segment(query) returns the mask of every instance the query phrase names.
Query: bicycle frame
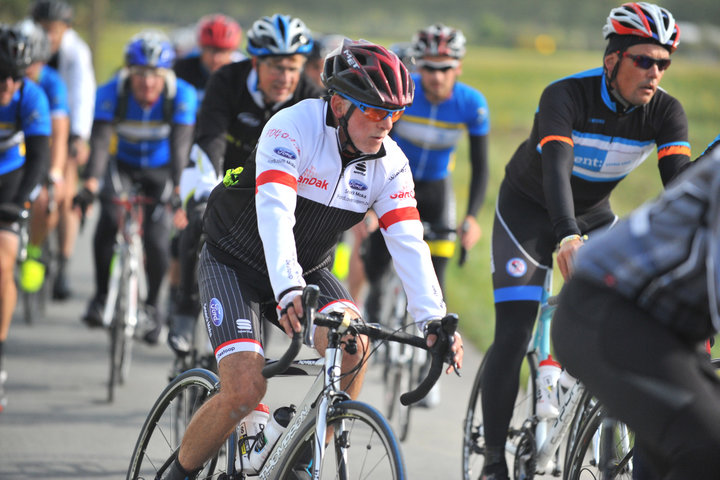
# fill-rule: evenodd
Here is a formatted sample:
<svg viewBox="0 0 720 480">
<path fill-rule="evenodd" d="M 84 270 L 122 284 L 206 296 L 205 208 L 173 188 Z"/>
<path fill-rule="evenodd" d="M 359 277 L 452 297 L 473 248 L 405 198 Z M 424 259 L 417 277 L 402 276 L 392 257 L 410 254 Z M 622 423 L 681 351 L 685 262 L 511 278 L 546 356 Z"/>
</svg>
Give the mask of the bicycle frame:
<svg viewBox="0 0 720 480">
<path fill-rule="evenodd" d="M 532 405 L 532 417 L 534 425 L 536 452 L 536 471 L 543 472 L 549 468 L 555 468 L 550 462 L 558 449 L 570 426 L 575 411 L 581 399 L 584 388 L 580 382 L 575 382 L 562 405 L 559 405 L 559 416 L 552 419 L 541 419 L 537 417 L 535 401 Z M 552 316 L 556 306 L 549 303 L 552 284 L 552 272 L 548 272 L 544 283 L 538 322 L 535 332 L 528 346 L 527 357 L 532 366 L 530 374 L 536 375 L 538 363 L 550 356 L 550 329 Z M 531 379 L 530 386 L 535 389 L 535 379 Z M 512 445 L 514 455 L 514 445 Z"/>
</svg>

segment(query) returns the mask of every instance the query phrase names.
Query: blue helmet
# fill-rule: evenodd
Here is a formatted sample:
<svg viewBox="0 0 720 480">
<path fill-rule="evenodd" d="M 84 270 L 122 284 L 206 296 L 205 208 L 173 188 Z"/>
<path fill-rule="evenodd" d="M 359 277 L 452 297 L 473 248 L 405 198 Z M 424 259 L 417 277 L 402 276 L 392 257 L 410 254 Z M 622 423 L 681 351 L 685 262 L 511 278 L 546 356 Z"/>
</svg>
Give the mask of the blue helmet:
<svg viewBox="0 0 720 480">
<path fill-rule="evenodd" d="M 128 67 L 134 65 L 168 69 L 172 68 L 176 55 L 174 48 L 166 36 L 159 32 L 149 31 L 138 34 L 131 38 L 125 49 L 125 63 Z"/>
<path fill-rule="evenodd" d="M 254 22 L 247 34 L 248 42 L 247 51 L 253 56 L 287 55 L 300 54 L 309 55 L 313 47 L 313 40 L 310 31 L 299 18 L 294 18 L 287 15 L 275 14 L 271 17 L 263 17 Z"/>
</svg>

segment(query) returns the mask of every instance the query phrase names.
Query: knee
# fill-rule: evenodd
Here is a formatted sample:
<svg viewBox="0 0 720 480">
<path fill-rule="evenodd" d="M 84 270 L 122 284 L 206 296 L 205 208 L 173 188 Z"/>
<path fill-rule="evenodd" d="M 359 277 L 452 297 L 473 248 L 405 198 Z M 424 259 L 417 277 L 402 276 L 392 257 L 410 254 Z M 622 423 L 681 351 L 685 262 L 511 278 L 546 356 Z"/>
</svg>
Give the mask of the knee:
<svg viewBox="0 0 720 480">
<path fill-rule="evenodd" d="M 256 378 L 249 379 L 246 376 L 242 381 L 226 383 L 221 382 L 220 398 L 219 400 L 223 405 L 223 409 L 230 412 L 230 417 L 237 421 L 244 417 L 254 409 L 262 399 L 266 392 L 266 379 L 260 375 Z"/>
</svg>

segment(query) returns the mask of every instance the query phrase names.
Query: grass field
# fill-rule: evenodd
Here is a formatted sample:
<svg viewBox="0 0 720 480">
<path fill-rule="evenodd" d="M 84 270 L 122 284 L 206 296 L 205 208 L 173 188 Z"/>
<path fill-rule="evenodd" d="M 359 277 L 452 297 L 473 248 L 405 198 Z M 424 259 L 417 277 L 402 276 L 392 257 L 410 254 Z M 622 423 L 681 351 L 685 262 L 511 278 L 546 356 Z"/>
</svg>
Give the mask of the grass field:
<svg viewBox="0 0 720 480">
<path fill-rule="evenodd" d="M 460 269 L 454 262 L 448 271 L 447 300 L 449 310 L 459 313 L 463 335 L 484 351 L 492 341 L 494 319 L 489 261 L 491 228 L 497 190 L 503 176 L 504 166 L 520 142 L 528 136 L 540 93 L 549 82 L 583 70 L 601 66 L 602 52 L 559 51 L 549 57 L 532 50 L 481 48 L 470 47 L 463 64 L 462 81 L 482 91 L 488 102 L 491 116 L 490 151 L 490 177 L 486 200 L 479 219 L 483 230 L 483 238 L 470 253 L 466 265 Z M 662 87 L 681 101 L 688 115 L 693 156 L 697 156 L 720 131 L 718 116 L 720 109 L 720 63 L 683 58 L 682 48 L 673 57 L 673 63 L 662 81 Z M 625 214 L 645 200 L 654 197 L 661 189 L 654 153 L 642 166 L 621 183 L 611 199 L 617 214 Z M 99 45 L 95 45 L 97 82 L 105 82 L 122 61 L 122 52 L 127 39 L 148 25 L 122 25 L 109 23 L 103 29 L 103 36 Z M 465 213 L 468 175 L 467 144 L 463 140 L 458 149 L 456 170 L 454 175 L 460 213 Z M 386 40 L 370 39 L 388 45 L 399 39 Z"/>
</svg>

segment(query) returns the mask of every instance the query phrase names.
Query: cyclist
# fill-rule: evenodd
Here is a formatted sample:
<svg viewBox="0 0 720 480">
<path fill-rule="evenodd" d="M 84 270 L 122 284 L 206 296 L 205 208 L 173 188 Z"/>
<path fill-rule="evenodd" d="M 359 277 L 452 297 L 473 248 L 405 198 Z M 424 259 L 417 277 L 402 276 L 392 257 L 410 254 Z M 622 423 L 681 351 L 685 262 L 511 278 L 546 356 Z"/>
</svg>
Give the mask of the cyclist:
<svg viewBox="0 0 720 480">
<path fill-rule="evenodd" d="M 7 401 L 2 387 L 8 375 L 3 368 L 4 348 L 17 299 L 17 291 L 14 276 L 14 271 L 19 244 L 19 220 L 32 191 L 41 180 L 49 161 L 49 138 L 51 131 L 50 115 L 47 97 L 38 85 L 24 77 L 26 68 L 32 63 L 29 41 L 18 29 L 0 23 L 0 412 L 5 408 Z"/>
<path fill-rule="evenodd" d="M 255 146 L 265 124 L 274 113 L 307 98 L 315 98 L 322 95 L 323 89 L 316 86 L 302 73 L 304 62 L 312 47 L 313 42 L 310 32 L 301 20 L 287 15 L 276 14 L 258 19 L 247 32 L 249 59 L 224 66 L 210 77 L 199 114 L 189 167 L 182 172 L 181 197 L 185 203 L 189 223 L 182 235 L 179 248 L 180 252 L 181 278 L 177 304 L 171 322 L 168 342 L 174 351 L 182 355 L 189 351 L 196 317 L 199 312 L 199 301 L 194 293 L 196 283 L 195 268 L 205 202 L 211 190 L 219 181 L 223 172 L 243 165 Z"/>
<path fill-rule="evenodd" d="M 626 423 L 635 433 L 635 451 L 642 444 L 643 466 L 653 478 L 678 479 L 713 477 L 720 467 L 717 451 L 720 447 L 720 382 L 704 348 L 705 341 L 720 329 L 720 275 L 720 148 L 710 149 L 657 199 L 642 206 L 610 230 L 592 239 L 578 252 L 573 276 L 564 286 L 553 322 L 552 335 L 558 359 L 605 405 L 612 416 Z"/>
<path fill-rule="evenodd" d="M 659 174 L 665 185 L 690 163 L 687 120 L 684 110 L 677 100 L 658 87 L 678 43 L 679 32 L 671 12 L 652 3 L 627 3 L 611 10 L 603 30 L 607 43 L 602 67 L 573 75 L 550 84 L 542 93 L 530 137 L 521 144 L 508 163 L 498 196 L 492 240 L 492 270 L 496 315 L 494 343 L 488 354 L 482 389 L 494 395 L 483 396 L 482 405 L 487 451 L 481 479 L 507 479 L 504 449 L 508 427 L 518 389 L 521 362 L 531 335 L 546 276 L 552 273 L 553 252 L 557 249 L 557 265 L 565 279 L 572 272 L 572 255 L 583 243 L 583 234 L 616 221 L 608 200 L 612 189 L 657 148 Z"/>
<path fill-rule="evenodd" d="M 199 54 L 176 59 L 173 68 L 177 77 L 186 81 L 195 87 L 200 105 L 204 94 L 206 84 L 211 74 L 223 66 L 234 61 L 238 53 L 237 49 L 242 37 L 242 31 L 238 23 L 232 19 L 222 14 L 212 14 L 201 18 L 195 30 L 197 42 L 200 47 Z M 187 224 L 187 218 L 184 209 L 178 208 L 173 222 L 177 231 L 172 235 L 171 244 L 171 256 L 169 268 L 169 314 L 172 315 L 172 311 L 177 301 L 178 289 L 181 275 L 180 270 L 179 247 L 180 239 Z"/>
<path fill-rule="evenodd" d="M 173 68 L 177 77 L 181 78 L 194 86 L 198 93 L 198 103 L 202 101 L 206 85 L 211 73 L 233 61 L 233 57 L 242 39 L 242 29 L 236 21 L 222 14 L 213 14 L 202 17 L 198 23 L 196 34 L 200 50 L 199 55 L 192 55 L 176 60 Z"/>
<path fill-rule="evenodd" d="M 50 44 L 44 30 L 30 19 L 25 19 L 16 26 L 29 41 L 32 62 L 26 70 L 26 76 L 41 86 L 49 101 L 52 131 L 50 142 L 51 149 L 49 170 L 46 181 L 53 184 L 53 203 L 56 204 L 63 200 L 63 174 L 66 161 L 70 121 L 66 85 L 55 69 L 45 64 L 50 56 Z M 57 209 L 51 208 L 48 189 L 44 186 L 32 203 L 27 251 L 27 258 L 21 266 L 20 284 L 22 289 L 29 292 L 38 291 L 44 282 L 46 266 L 41 260 L 42 246 L 48 233 L 54 229 L 57 224 Z"/>
<path fill-rule="evenodd" d="M 180 171 L 188 155 L 196 115 L 197 99 L 195 89 L 185 81 L 176 78 L 171 68 L 175 57 L 174 50 L 165 36 L 159 32 L 149 31 L 135 35 L 125 48 L 125 67 L 112 79 L 97 90 L 96 110 L 91 141 L 91 155 L 85 173 L 84 187 L 74 200 L 84 210 L 94 199 L 100 188 L 100 179 L 105 176 L 100 194 L 101 210 L 94 237 L 94 250 L 96 290 L 83 318 L 88 327 L 102 326 L 102 313 L 108 289 L 109 272 L 117 227 L 118 213 L 111 199 L 134 184 L 140 185 L 142 194 L 153 199 L 155 203 L 145 206 L 143 221 L 143 235 L 148 283 L 148 291 L 145 304 L 149 320 L 154 320 L 157 328 L 148 331 L 145 340 L 155 344 L 162 323 L 156 309 L 160 288 L 168 266 L 170 217 L 165 210 L 179 180 Z M 117 136 L 117 142 L 112 141 L 113 135 Z"/>
<path fill-rule="evenodd" d="M 463 247 L 470 249 L 480 237 L 480 228 L 475 217 L 484 199 L 487 182 L 487 136 L 490 128 L 488 104 L 480 92 L 457 80 L 461 72 L 461 62 L 466 50 L 466 41 L 462 31 L 440 24 L 433 24 L 419 31 L 413 39 L 413 49 L 418 71 L 412 75 L 416 85 L 415 101 L 393 128 L 391 135 L 408 157 L 415 184 L 415 195 L 421 219 L 431 230 L 425 234 L 433 237 L 429 242 L 434 268 L 442 287 L 444 282 L 446 268 L 450 259 L 454 254 L 455 229 L 460 233 Z M 365 304 L 365 310 L 369 321 L 378 322 L 385 289 L 383 279 L 388 271 L 390 258 L 381 234 L 377 230 L 368 237 L 363 256 L 369 289 Z M 467 130 L 469 138 L 471 171 L 467 210 L 459 227 L 456 221 L 454 193 L 451 174 L 454 164 L 454 154 L 458 142 Z M 422 405 L 435 406 L 440 401 L 438 383 L 427 397 Z"/>
<path fill-rule="evenodd" d="M 53 289 L 53 298 L 60 300 L 68 299 L 71 294 L 67 272 L 67 262 L 72 253 L 79 227 L 79 220 L 72 210 L 72 196 L 77 191 L 78 177 L 78 167 L 86 163 L 89 155 L 89 140 L 92 127 L 95 97 L 87 93 L 96 91 L 96 84 L 90 49 L 71 26 L 73 18 L 73 8 L 63 0 L 36 0 L 31 7 L 31 17 L 45 29 L 50 40 L 52 56 L 47 63 L 57 70 L 67 86 L 70 111 L 70 131 L 67 160 L 63 178 L 66 192 L 69 192 L 59 204 L 59 221 L 58 225 L 59 245 L 58 269 Z"/>
<path fill-rule="evenodd" d="M 313 46 L 307 58 L 304 68 L 304 73 L 314 81 L 320 88 L 324 88 L 321 76 L 323 70 L 325 57 L 331 52 L 341 45 L 345 37 L 338 34 L 327 34 L 319 35 L 315 34 L 313 37 Z"/>
<path fill-rule="evenodd" d="M 329 271 L 333 249 L 341 233 L 360 221 L 370 206 L 379 214 L 390 249 L 396 258 L 409 298 L 410 310 L 420 326 L 427 325 L 430 333 L 445 310 L 441 292 L 434 274 L 427 245 L 422 241 L 422 228 L 412 194 L 413 184 L 404 154 L 387 135 L 413 97 L 413 82 L 397 56 L 380 46 L 363 41 L 346 41 L 326 58 L 323 79 L 331 94 L 327 98 L 306 100 L 275 115 L 265 126 L 254 154 L 250 156 L 242 173 L 230 172 L 210 197 L 205 219 L 208 237 L 199 262 L 199 281 L 204 313 L 218 362 L 222 389 L 191 420 L 176 459 L 165 478 L 193 478 L 198 467 L 217 450 L 242 417 L 256 406 L 265 393 L 266 382 L 260 373 L 264 363 L 258 308 L 289 334 L 302 328 L 297 317 L 303 314 L 299 295 L 307 281 L 321 287 L 320 311 L 343 310 L 356 318 L 360 314 L 342 285 Z M 343 353 L 343 372 L 349 372 L 366 353 L 367 343 L 359 340 L 357 354 Z M 360 392 L 364 367 L 353 377 L 344 377 L 343 386 L 353 398 Z M 320 326 L 314 333 L 315 346 L 322 355 L 327 338 Z M 462 362 L 461 338 L 457 334 L 453 351 L 458 365 Z"/>
</svg>

